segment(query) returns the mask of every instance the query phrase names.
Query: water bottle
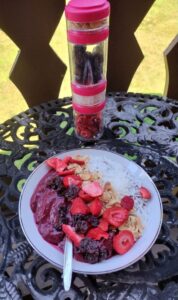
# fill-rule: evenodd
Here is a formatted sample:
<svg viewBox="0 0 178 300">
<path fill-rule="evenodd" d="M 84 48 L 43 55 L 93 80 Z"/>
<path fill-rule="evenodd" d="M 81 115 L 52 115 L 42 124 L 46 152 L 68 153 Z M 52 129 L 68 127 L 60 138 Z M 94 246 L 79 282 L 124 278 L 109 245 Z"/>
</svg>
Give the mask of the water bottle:
<svg viewBox="0 0 178 300">
<path fill-rule="evenodd" d="M 107 0 L 71 0 L 66 6 L 65 11 L 67 26 L 67 34 L 69 53 L 69 57 L 71 80 L 72 98 L 74 118 L 75 133 L 79 139 L 86 141 L 99 139 L 103 133 L 103 112 L 106 102 L 106 94 L 107 78 L 106 80 L 107 66 L 108 40 L 109 34 L 109 25 L 110 5 Z"/>
</svg>

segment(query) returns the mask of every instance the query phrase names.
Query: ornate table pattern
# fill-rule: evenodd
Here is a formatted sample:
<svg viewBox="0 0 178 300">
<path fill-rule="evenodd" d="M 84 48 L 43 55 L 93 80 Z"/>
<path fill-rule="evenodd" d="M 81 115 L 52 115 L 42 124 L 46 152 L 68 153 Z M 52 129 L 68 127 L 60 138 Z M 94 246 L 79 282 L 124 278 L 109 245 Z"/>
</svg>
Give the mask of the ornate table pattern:
<svg viewBox="0 0 178 300">
<path fill-rule="evenodd" d="M 29 293 L 33 299 L 61 299 L 94 299 L 155 300 L 159 299 L 172 300 L 178 299 L 178 204 L 178 102 L 173 100 L 150 95 L 118 93 L 109 93 L 105 115 L 105 132 L 103 138 L 95 143 L 84 143 L 77 140 L 74 134 L 71 104 L 71 99 L 67 98 L 60 100 L 56 100 L 31 108 L 0 125 L 0 207 L 1 211 L 0 220 L 0 299 L 22 299 L 25 293 Z M 18 216 L 18 199 L 25 180 L 35 167 L 45 159 L 54 154 L 73 148 L 87 147 L 88 146 L 113 151 L 135 161 L 145 169 L 154 181 L 161 195 L 164 209 L 164 220 L 159 237 L 151 250 L 145 257 L 130 267 L 120 272 L 99 276 L 89 276 L 74 274 L 72 286 L 70 292 L 63 292 L 61 273 L 43 259 L 36 254 L 26 240 L 20 227 Z"/>
</svg>

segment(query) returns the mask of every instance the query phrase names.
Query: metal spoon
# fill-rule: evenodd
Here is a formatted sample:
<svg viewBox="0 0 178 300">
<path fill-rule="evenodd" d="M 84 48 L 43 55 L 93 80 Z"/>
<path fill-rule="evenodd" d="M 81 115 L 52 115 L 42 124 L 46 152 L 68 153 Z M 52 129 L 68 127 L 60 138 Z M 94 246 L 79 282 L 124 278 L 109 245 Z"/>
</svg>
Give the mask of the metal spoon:
<svg viewBox="0 0 178 300">
<path fill-rule="evenodd" d="M 65 292 L 70 290 L 72 275 L 72 270 L 73 252 L 73 246 L 71 241 L 67 238 L 66 237 L 64 252 L 64 257 L 63 274 L 63 282 Z"/>
</svg>

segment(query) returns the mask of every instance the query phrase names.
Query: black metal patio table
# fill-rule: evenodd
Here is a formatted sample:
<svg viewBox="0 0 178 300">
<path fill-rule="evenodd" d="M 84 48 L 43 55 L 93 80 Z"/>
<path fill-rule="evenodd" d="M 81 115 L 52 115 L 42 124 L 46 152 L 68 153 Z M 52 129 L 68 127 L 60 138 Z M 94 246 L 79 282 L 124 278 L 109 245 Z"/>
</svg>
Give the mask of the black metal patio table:
<svg viewBox="0 0 178 300">
<path fill-rule="evenodd" d="M 105 115 L 105 132 L 101 140 L 95 143 L 87 143 L 81 142 L 74 136 L 71 102 L 70 98 L 51 101 L 29 109 L 0 125 L 0 207 L 1 211 L 0 220 L 0 299 L 26 299 L 26 294 L 28 299 L 61 299 L 92 299 L 123 299 L 150 300 L 154 299 L 173 300 L 178 299 L 178 166 L 178 101 L 151 95 L 124 93 L 109 93 Z M 73 282 L 70 292 L 64 292 L 62 282 L 61 273 L 43 259 L 36 254 L 26 240 L 20 227 L 18 215 L 18 202 L 21 189 L 27 177 L 37 165 L 50 156 L 68 149 L 88 147 L 87 146 L 114 151 L 136 162 L 146 170 L 156 184 L 162 199 L 164 211 L 164 218 L 160 234 L 153 248 L 139 261 L 127 269 L 114 273 L 104 275 L 92 276 L 73 274 Z"/>
</svg>

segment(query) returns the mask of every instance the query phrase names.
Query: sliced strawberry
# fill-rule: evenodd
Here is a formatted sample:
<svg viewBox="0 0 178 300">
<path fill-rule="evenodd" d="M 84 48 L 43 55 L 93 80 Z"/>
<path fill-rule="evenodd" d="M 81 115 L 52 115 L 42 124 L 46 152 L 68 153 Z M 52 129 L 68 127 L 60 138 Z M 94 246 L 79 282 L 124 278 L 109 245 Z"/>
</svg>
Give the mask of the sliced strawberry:
<svg viewBox="0 0 178 300">
<path fill-rule="evenodd" d="M 81 214 L 85 215 L 89 213 L 90 211 L 88 207 L 81 198 L 78 197 L 74 199 L 71 206 L 70 211 L 72 215 Z"/>
<path fill-rule="evenodd" d="M 75 170 L 73 169 L 69 169 L 71 170 L 66 170 L 58 172 L 59 175 L 62 176 L 66 176 L 75 174 Z"/>
<path fill-rule="evenodd" d="M 71 156 L 70 163 L 80 164 L 78 165 L 84 165 L 85 163 L 85 161 L 81 160 L 73 159 Z"/>
<path fill-rule="evenodd" d="M 94 198 L 89 195 L 82 190 L 80 190 L 79 195 L 79 197 L 83 199 L 84 201 L 89 202 L 94 200 Z"/>
<path fill-rule="evenodd" d="M 101 200 L 97 198 L 96 199 L 92 201 L 89 205 L 89 207 L 91 214 L 95 216 L 99 216 L 101 212 L 103 206 Z"/>
<path fill-rule="evenodd" d="M 80 177 L 81 176 L 75 175 L 68 175 L 70 176 L 65 176 L 63 179 L 63 183 L 65 187 L 69 187 L 71 185 L 79 186 L 80 187 L 82 183 L 82 181 Z"/>
<path fill-rule="evenodd" d="M 106 209 L 103 215 L 103 218 L 108 221 L 107 222 L 115 227 L 119 227 L 120 226 L 127 221 L 129 214 L 128 210 L 122 207 L 113 206 L 113 207 Z"/>
<path fill-rule="evenodd" d="M 142 186 L 139 190 L 142 197 L 142 198 L 147 200 L 151 199 L 151 195 L 150 191 L 146 188 Z"/>
<path fill-rule="evenodd" d="M 68 165 L 70 163 L 76 163 L 74 164 L 84 165 L 85 163 L 85 161 L 72 158 L 71 156 L 67 156 L 62 160 Z"/>
<path fill-rule="evenodd" d="M 103 190 L 100 184 L 98 183 L 100 182 L 94 181 L 83 185 L 82 188 L 83 191 L 92 197 L 98 197 L 102 195 L 103 194 Z"/>
<path fill-rule="evenodd" d="M 81 241 L 83 238 L 75 232 L 73 228 L 69 225 L 63 224 L 62 227 L 63 232 L 66 234 L 69 239 L 73 242 L 76 247 L 78 247 L 79 246 Z"/>
<path fill-rule="evenodd" d="M 98 227 L 94 228 L 93 228 L 88 231 L 87 236 L 89 238 L 96 240 L 100 240 L 102 238 L 107 239 L 109 238 L 109 234 L 108 233 L 103 231 L 103 230 Z"/>
<path fill-rule="evenodd" d="M 134 201 L 132 197 L 130 196 L 124 196 L 121 200 L 121 207 L 122 207 L 128 210 L 129 211 L 133 209 L 134 205 Z"/>
<path fill-rule="evenodd" d="M 62 160 L 68 165 L 70 163 L 71 157 L 72 156 L 67 156 Z"/>
<path fill-rule="evenodd" d="M 50 167 L 55 169 L 56 168 L 57 158 L 53 157 L 48 159 L 47 158 L 46 164 Z"/>
<path fill-rule="evenodd" d="M 65 170 L 67 166 L 67 164 L 62 160 L 58 158 L 52 158 L 54 157 L 50 158 L 47 160 L 47 165 L 53 168 L 58 172 L 61 172 Z"/>
<path fill-rule="evenodd" d="M 100 221 L 99 225 L 97 226 L 104 231 L 106 231 L 107 233 L 109 225 L 107 221 L 106 220 L 102 218 Z"/>
<path fill-rule="evenodd" d="M 118 234 L 114 236 L 113 241 L 113 247 L 116 252 L 120 254 L 124 254 L 131 249 L 131 248 L 134 244 L 135 243 L 133 233 L 131 231 L 127 230 L 123 230 L 118 233 Z"/>
</svg>

